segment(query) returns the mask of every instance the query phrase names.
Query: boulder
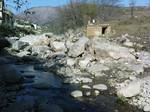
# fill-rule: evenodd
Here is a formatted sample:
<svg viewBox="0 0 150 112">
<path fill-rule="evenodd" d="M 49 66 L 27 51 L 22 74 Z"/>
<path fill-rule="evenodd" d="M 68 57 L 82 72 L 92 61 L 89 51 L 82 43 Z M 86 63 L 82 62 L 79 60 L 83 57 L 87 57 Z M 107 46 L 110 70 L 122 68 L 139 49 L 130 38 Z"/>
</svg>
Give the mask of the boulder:
<svg viewBox="0 0 150 112">
<path fill-rule="evenodd" d="M 133 47 L 134 44 L 132 42 L 128 41 L 127 41 L 123 43 L 124 46 L 129 47 Z"/>
<path fill-rule="evenodd" d="M 94 89 L 98 90 L 103 91 L 107 90 L 107 86 L 103 84 L 95 84 L 97 85 L 93 85 L 93 89 Z"/>
<path fill-rule="evenodd" d="M 59 42 L 56 41 L 52 42 L 51 46 L 54 50 L 54 51 L 58 52 L 56 51 L 65 51 L 66 50 L 65 43 L 66 42 Z"/>
<path fill-rule="evenodd" d="M 91 61 L 93 60 L 91 56 L 87 57 L 85 57 L 85 59 L 79 61 L 79 64 L 80 68 L 85 69 L 86 69 L 87 66 L 90 62 Z"/>
<path fill-rule="evenodd" d="M 26 42 L 18 41 L 16 41 L 16 42 L 12 44 L 12 49 L 19 50 L 21 50 L 30 45 Z"/>
<path fill-rule="evenodd" d="M 44 45 L 40 46 L 42 45 L 38 46 L 32 46 L 32 52 L 35 53 L 41 54 L 41 53 L 45 54 L 44 53 L 51 50 L 50 49 L 48 46 L 42 46 Z"/>
<path fill-rule="evenodd" d="M 134 59 L 135 59 L 135 55 L 134 57 L 130 52 L 131 52 L 131 49 L 124 47 L 121 46 L 115 43 L 109 42 L 108 40 L 104 39 L 94 38 L 91 42 L 91 48 L 90 48 L 92 53 L 95 57 L 97 60 L 102 59 L 110 58 L 117 59 L 124 58 L 129 59 L 127 58 Z"/>
<path fill-rule="evenodd" d="M 38 45 L 43 45 L 48 46 L 50 43 L 50 39 L 45 35 L 30 35 L 23 37 L 19 39 L 20 41 L 29 43 L 31 45 L 35 45 L 33 46 Z"/>
<path fill-rule="evenodd" d="M 95 97 L 96 95 L 97 97 L 100 93 L 100 91 L 96 90 L 94 92 Z"/>
<path fill-rule="evenodd" d="M 52 52 L 50 48 L 51 47 L 45 46 L 32 46 L 32 55 L 37 55 L 41 58 L 46 58 L 50 56 L 51 56 Z"/>
<path fill-rule="evenodd" d="M 144 105 L 143 111 L 146 112 L 150 112 L 150 105 L 146 105 L 145 107 Z"/>
<path fill-rule="evenodd" d="M 90 63 L 92 64 L 88 67 L 87 68 L 88 72 L 89 72 L 93 75 L 97 77 L 99 76 L 103 76 L 104 74 L 101 73 L 104 71 L 108 71 L 110 69 L 108 67 L 100 63 Z"/>
<path fill-rule="evenodd" d="M 129 98 L 140 94 L 141 90 L 141 81 L 134 81 L 130 83 L 126 86 L 118 90 L 117 94 L 119 95 L 117 96 L 121 96 Z"/>
<path fill-rule="evenodd" d="M 83 85 L 82 88 L 85 89 L 91 89 L 91 87 L 87 85 Z"/>
<path fill-rule="evenodd" d="M 68 58 L 67 61 L 67 65 L 71 67 L 75 65 L 76 64 L 76 60 L 72 58 Z"/>
<path fill-rule="evenodd" d="M 3 81 L 7 83 L 5 84 L 11 84 L 15 83 L 13 84 L 18 83 L 22 81 L 20 80 L 24 78 L 22 77 L 20 72 L 19 72 L 15 66 L 16 65 L 6 64 L 4 65 L 0 65 L 0 74 L 2 78 Z"/>
<path fill-rule="evenodd" d="M 69 55 L 71 57 L 75 58 L 79 56 L 84 53 L 86 45 L 89 40 L 89 39 L 85 37 L 81 37 L 78 41 L 74 43 L 74 44 L 69 50 L 68 56 Z"/>
<path fill-rule="evenodd" d="M 142 51 L 142 52 L 137 53 L 138 58 L 141 62 L 145 68 L 146 68 L 150 67 L 150 53 Z"/>
<path fill-rule="evenodd" d="M 82 97 L 83 95 L 82 91 L 78 90 L 71 92 L 71 96 L 75 98 Z"/>
<path fill-rule="evenodd" d="M 20 51 L 22 52 L 15 54 L 19 57 L 22 57 L 30 55 L 31 53 L 27 51 Z"/>
<path fill-rule="evenodd" d="M 73 76 L 75 77 L 68 78 L 63 82 L 66 83 L 71 83 L 72 85 L 72 83 L 76 84 L 83 83 L 92 83 L 92 79 L 86 77 L 82 77 L 78 76 L 79 77 L 75 76 L 77 77 Z"/>
</svg>

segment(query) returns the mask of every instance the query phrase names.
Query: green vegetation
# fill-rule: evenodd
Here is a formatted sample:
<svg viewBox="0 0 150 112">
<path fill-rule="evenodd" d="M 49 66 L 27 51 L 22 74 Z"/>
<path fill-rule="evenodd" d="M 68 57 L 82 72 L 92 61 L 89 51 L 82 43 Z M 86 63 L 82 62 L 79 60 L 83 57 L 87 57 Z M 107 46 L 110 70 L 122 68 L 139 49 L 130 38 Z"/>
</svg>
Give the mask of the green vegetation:
<svg viewBox="0 0 150 112">
<path fill-rule="evenodd" d="M 63 33 L 67 31 L 69 29 L 75 29 L 83 27 L 85 28 L 89 20 L 95 19 L 98 25 L 100 22 L 101 24 L 106 23 L 111 25 L 115 33 L 114 37 L 120 36 L 120 35 L 128 33 L 130 35 L 132 35 L 140 37 L 146 37 L 150 35 L 150 13 L 150 8 L 142 7 L 134 7 L 134 16 L 133 13 L 130 7 L 123 7 L 118 5 L 119 3 L 120 2 L 116 0 L 115 3 L 115 5 L 109 4 L 112 2 L 103 4 L 102 3 L 86 2 L 70 2 L 68 5 L 61 8 L 59 10 L 60 13 L 58 17 L 54 20 L 45 25 L 46 26 L 45 31 L 50 31 L 58 34 L 59 33 Z M 112 0 L 107 0 L 110 1 Z"/>
<path fill-rule="evenodd" d="M 107 2 L 104 0 L 101 1 L 103 2 L 98 1 L 96 2 L 92 1 L 94 0 L 86 1 L 70 0 L 69 4 L 59 9 L 59 13 L 58 18 L 50 22 L 47 26 L 49 30 L 55 33 L 63 33 L 67 31 L 69 29 L 76 29 L 80 27 L 86 26 L 89 20 L 91 20 L 90 21 L 94 19 L 100 22 L 111 20 L 118 15 L 122 15 L 123 12 L 122 11 L 117 3 L 119 3 L 119 0 L 107 0 Z"/>
<path fill-rule="evenodd" d="M 29 29 L 14 27 L 15 28 L 11 27 L 10 27 L 6 25 L 1 25 L 0 28 L 0 36 L 2 37 L 4 37 L 8 36 L 6 37 L 16 36 L 21 37 L 19 36 L 31 34 L 35 34 L 35 32 L 33 30 Z"/>
</svg>

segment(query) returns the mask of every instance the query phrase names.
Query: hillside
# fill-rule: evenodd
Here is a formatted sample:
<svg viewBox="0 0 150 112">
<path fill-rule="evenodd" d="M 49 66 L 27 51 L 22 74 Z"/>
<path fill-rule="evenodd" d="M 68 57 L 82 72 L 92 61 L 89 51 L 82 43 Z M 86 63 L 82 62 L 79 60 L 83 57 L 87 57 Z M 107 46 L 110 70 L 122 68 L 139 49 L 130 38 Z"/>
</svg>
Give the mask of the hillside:
<svg viewBox="0 0 150 112">
<path fill-rule="evenodd" d="M 46 23 L 47 23 L 55 18 L 58 14 L 58 9 L 57 7 L 45 6 L 43 7 L 37 7 L 31 8 L 27 10 L 25 10 L 31 13 L 29 14 L 30 13 L 26 14 L 25 15 L 25 11 L 19 14 L 18 13 L 17 18 L 22 18 L 20 19 L 28 20 L 32 22 L 37 24 L 42 25 Z"/>
</svg>

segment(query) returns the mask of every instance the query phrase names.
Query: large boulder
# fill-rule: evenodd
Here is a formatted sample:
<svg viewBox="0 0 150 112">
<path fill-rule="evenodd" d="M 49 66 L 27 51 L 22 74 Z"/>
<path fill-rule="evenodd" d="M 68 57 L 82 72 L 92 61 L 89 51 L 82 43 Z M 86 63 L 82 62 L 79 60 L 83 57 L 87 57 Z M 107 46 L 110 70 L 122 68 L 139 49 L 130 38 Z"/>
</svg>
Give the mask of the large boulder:
<svg viewBox="0 0 150 112">
<path fill-rule="evenodd" d="M 50 40 L 47 36 L 43 35 L 30 35 L 20 38 L 20 41 L 29 43 L 31 45 L 35 45 L 33 46 L 38 45 L 44 45 L 48 46 L 50 44 Z"/>
<path fill-rule="evenodd" d="M 79 63 L 78 63 L 81 69 L 86 69 L 89 64 L 93 59 L 94 61 L 94 58 L 90 55 L 87 54 L 84 59 L 79 60 Z"/>
<path fill-rule="evenodd" d="M 108 71 L 109 69 L 110 68 L 100 63 L 91 63 L 90 66 L 87 67 L 87 71 L 96 77 L 102 76 L 105 75 L 101 72 L 105 71 Z"/>
<path fill-rule="evenodd" d="M 51 45 L 55 52 L 56 51 L 65 51 L 66 50 L 65 43 L 66 42 L 59 42 L 55 41 L 51 43 Z"/>
<path fill-rule="evenodd" d="M 32 49 L 32 53 L 38 53 L 39 54 L 44 53 L 50 51 L 50 47 L 46 46 L 42 46 L 44 45 L 40 46 L 42 45 L 38 46 L 33 46 Z"/>
<path fill-rule="evenodd" d="M 12 44 L 12 49 L 18 50 L 22 50 L 23 49 L 29 45 L 27 42 L 16 41 L 16 42 Z"/>
<path fill-rule="evenodd" d="M 118 93 L 118 96 L 128 97 L 127 98 L 133 97 L 140 94 L 141 90 L 141 81 L 140 80 L 138 81 L 134 81 L 130 83 L 126 86 L 118 90 L 117 95 Z"/>
<path fill-rule="evenodd" d="M 71 57 L 74 57 L 75 58 L 79 56 L 84 53 L 86 45 L 89 40 L 89 39 L 85 37 L 81 37 L 77 42 L 75 42 L 73 46 L 69 49 L 69 53 L 67 54 Z"/>
<path fill-rule="evenodd" d="M 141 62 L 145 68 L 146 68 L 150 67 L 150 53 L 142 51 L 142 52 L 137 53 L 138 58 Z"/>
<path fill-rule="evenodd" d="M 0 74 L 3 81 L 7 83 L 5 84 L 11 84 L 15 83 L 13 84 L 17 83 L 22 82 L 20 81 L 24 78 L 21 76 L 21 74 L 17 69 L 15 66 L 16 65 L 7 64 L 3 64 L 5 65 L 0 65 Z"/>
<path fill-rule="evenodd" d="M 43 46 L 32 46 L 32 55 L 38 54 L 37 55 L 41 57 L 39 58 L 46 58 L 51 55 L 52 52 L 50 48 L 51 47 L 45 46 L 41 45 Z"/>
<path fill-rule="evenodd" d="M 15 54 L 19 57 L 29 56 L 31 53 L 28 51 L 20 51 L 22 52 Z"/>
<path fill-rule="evenodd" d="M 123 47 L 115 43 L 110 42 L 107 40 L 106 39 L 94 38 L 95 39 L 91 40 L 91 49 L 90 49 L 92 53 L 96 58 L 97 59 L 103 59 L 110 58 L 117 59 L 124 58 L 129 59 L 127 58 L 134 59 L 135 59 L 135 56 L 131 53 L 132 51 L 133 50 L 125 47 Z"/>
</svg>

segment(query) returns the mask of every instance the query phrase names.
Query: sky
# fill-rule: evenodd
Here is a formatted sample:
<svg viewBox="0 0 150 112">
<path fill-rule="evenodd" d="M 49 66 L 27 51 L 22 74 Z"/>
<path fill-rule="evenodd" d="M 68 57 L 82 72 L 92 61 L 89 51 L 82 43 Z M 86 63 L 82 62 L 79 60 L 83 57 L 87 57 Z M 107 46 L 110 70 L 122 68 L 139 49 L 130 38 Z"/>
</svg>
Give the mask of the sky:
<svg viewBox="0 0 150 112">
<path fill-rule="evenodd" d="M 40 6 L 61 6 L 67 4 L 69 0 L 29 0 L 29 3 L 26 5 L 25 6 L 23 9 L 23 10 L 28 8 Z M 150 4 L 150 0 L 135 0 L 137 1 L 136 4 L 137 6 L 141 6 Z M 120 0 L 122 5 L 124 6 L 128 6 L 130 0 Z M 10 2 L 14 0 L 9 0 L 8 4 L 11 4 L 9 5 L 11 6 L 8 5 L 9 9 L 14 10 L 14 9 L 12 6 L 11 8 L 12 2 Z M 20 11 L 22 11 L 21 9 Z"/>
<path fill-rule="evenodd" d="M 30 4 L 32 7 L 42 5 L 43 6 L 47 5 L 54 6 L 58 6 L 66 4 L 68 1 L 69 0 L 30 0 Z M 150 2 L 150 0 L 135 0 L 138 2 L 135 4 L 140 5 L 145 5 L 149 2 L 148 1 Z M 121 3 L 126 6 L 128 6 L 130 0 L 119 0 L 123 2 Z"/>
<path fill-rule="evenodd" d="M 30 0 L 30 4 L 32 7 L 41 5 L 42 6 L 50 5 L 51 6 L 58 6 L 66 4 L 68 1 L 69 0 Z M 150 2 L 150 0 L 140 0 L 135 0 L 138 2 L 135 4 L 140 5 L 147 5 L 148 3 L 148 1 Z M 119 0 L 123 2 L 120 3 L 126 6 L 128 6 L 130 0 Z"/>
</svg>

